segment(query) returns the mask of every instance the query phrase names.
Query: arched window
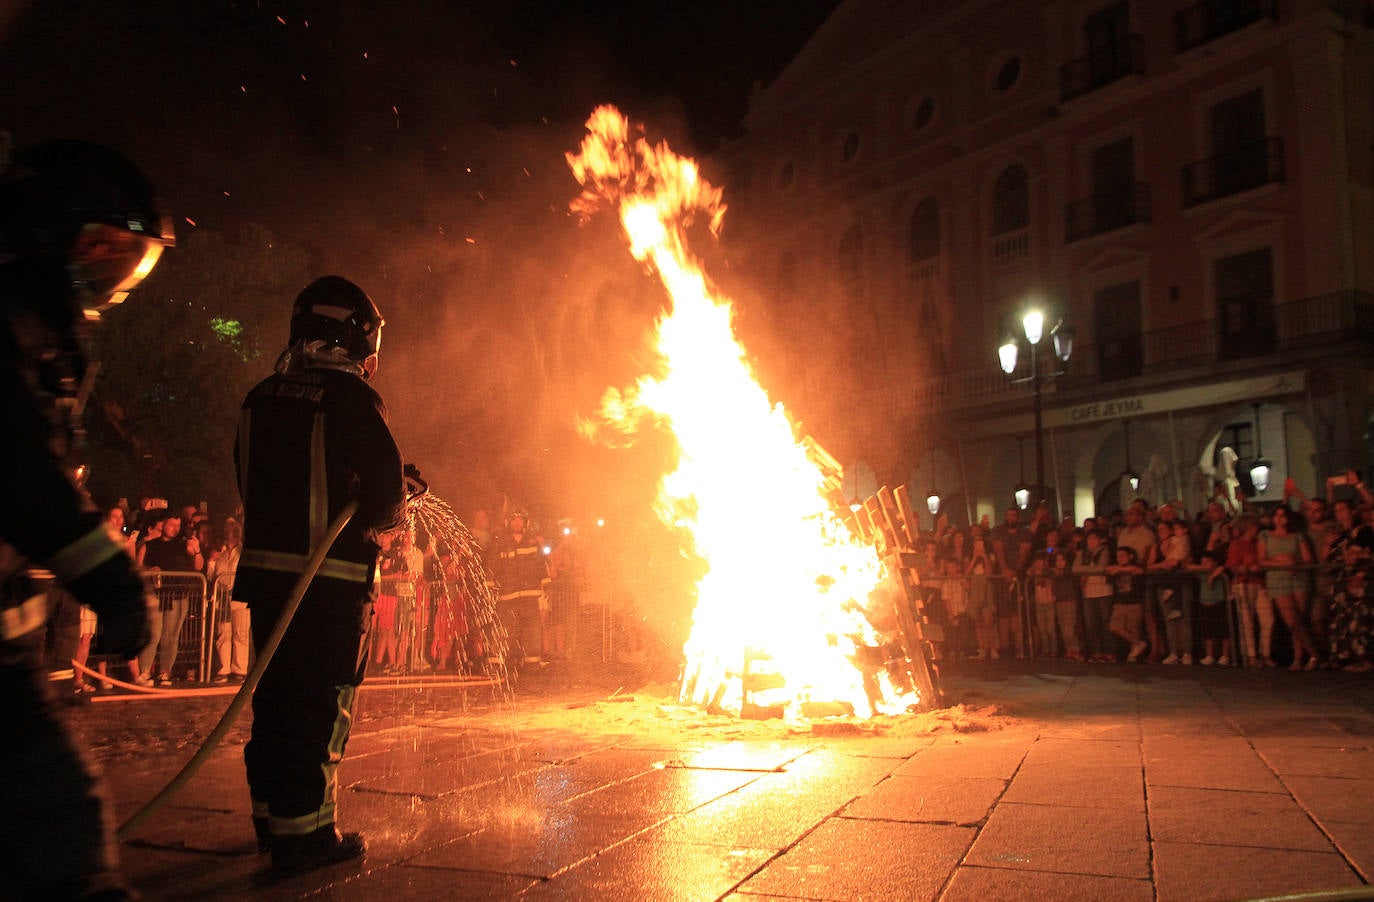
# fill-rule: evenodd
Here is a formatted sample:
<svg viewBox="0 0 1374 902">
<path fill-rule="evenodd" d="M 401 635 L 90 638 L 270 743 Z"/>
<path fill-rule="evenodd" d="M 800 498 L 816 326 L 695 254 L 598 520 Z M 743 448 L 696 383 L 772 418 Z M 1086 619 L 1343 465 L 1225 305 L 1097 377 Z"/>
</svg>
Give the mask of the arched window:
<svg viewBox="0 0 1374 902">
<path fill-rule="evenodd" d="M 994 236 L 1025 228 L 1029 225 L 1030 218 L 1029 207 L 1028 178 L 1024 166 L 1017 164 L 1011 164 L 998 176 L 993 189 L 992 232 Z"/>
<path fill-rule="evenodd" d="M 938 202 L 933 198 L 927 198 L 920 203 L 913 212 L 910 223 L 910 262 L 918 262 L 938 257 L 941 253 Z"/>
</svg>

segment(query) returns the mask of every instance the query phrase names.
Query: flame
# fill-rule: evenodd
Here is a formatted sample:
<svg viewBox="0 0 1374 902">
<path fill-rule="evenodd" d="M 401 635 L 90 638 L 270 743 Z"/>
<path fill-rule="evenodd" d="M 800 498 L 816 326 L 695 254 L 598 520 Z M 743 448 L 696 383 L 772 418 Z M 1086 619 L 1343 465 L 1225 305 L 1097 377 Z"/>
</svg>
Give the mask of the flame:
<svg viewBox="0 0 1374 902">
<path fill-rule="evenodd" d="M 733 329 L 730 301 L 717 296 L 687 246 L 686 230 L 700 215 L 716 233 L 725 210 L 720 190 L 705 182 L 693 161 L 631 134 L 629 123 L 614 106 L 601 106 L 591 115 L 580 152 L 566 157 L 584 191 L 572 207 L 585 215 L 608 205 L 617 211 L 634 256 L 658 272 L 672 305 L 655 324 L 661 366 L 628 389 L 607 391 L 600 413 L 604 425 L 631 435 L 647 420 L 672 432 L 679 449 L 676 469 L 661 478 L 656 513 L 666 523 L 680 528 L 708 569 L 697 585 L 691 632 L 686 644 L 682 700 L 740 713 L 746 699 L 759 706 L 784 706 L 787 716 L 800 715 L 806 702 L 845 703 L 859 716 L 900 712 L 917 703 L 914 693 L 896 690 L 881 667 L 867 676 L 856 660 L 882 643 L 863 610 L 885 574 L 875 548 L 854 537 L 826 500 L 824 472 L 812 461 L 781 404 L 773 404 L 756 379 Z"/>
</svg>

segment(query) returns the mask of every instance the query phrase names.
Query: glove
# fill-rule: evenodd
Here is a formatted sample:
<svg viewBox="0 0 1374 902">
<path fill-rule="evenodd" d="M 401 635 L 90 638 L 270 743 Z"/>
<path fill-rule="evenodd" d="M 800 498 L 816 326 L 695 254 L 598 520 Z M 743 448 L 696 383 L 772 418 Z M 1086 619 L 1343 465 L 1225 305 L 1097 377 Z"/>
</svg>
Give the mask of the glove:
<svg viewBox="0 0 1374 902">
<path fill-rule="evenodd" d="M 148 615 L 148 604 L 141 597 L 137 606 L 122 607 L 116 612 L 107 611 L 99 615 L 97 632 L 92 641 L 91 653 L 99 655 L 117 655 L 122 660 L 129 660 L 136 657 L 151 643 L 151 633 Z"/>
</svg>

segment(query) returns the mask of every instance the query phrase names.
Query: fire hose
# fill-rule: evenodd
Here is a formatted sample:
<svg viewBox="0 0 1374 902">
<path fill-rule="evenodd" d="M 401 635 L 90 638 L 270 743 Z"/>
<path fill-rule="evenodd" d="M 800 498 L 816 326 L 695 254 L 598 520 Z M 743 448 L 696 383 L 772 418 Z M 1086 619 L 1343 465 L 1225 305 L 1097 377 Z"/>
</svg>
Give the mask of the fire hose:
<svg viewBox="0 0 1374 902">
<path fill-rule="evenodd" d="M 332 546 L 358 509 L 357 501 L 350 501 L 331 523 L 311 553 L 301 574 L 294 587 L 270 636 L 258 653 L 257 660 L 225 712 L 200 748 L 162 790 L 118 828 L 116 835 L 119 839 L 127 838 L 183 788 L 206 761 L 227 733 L 238 714 L 249 699 L 271 660 L 307 590 Z"/>
</svg>

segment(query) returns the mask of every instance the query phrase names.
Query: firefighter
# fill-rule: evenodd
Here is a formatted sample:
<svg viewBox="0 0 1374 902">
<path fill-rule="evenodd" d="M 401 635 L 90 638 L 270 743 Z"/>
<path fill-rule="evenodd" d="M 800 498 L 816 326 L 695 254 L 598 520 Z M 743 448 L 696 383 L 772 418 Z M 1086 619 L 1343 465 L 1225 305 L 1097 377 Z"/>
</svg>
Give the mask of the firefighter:
<svg viewBox="0 0 1374 902">
<path fill-rule="evenodd" d="M 548 609 L 546 590 L 549 582 L 549 573 L 541 538 L 529 530 L 530 518 L 526 510 L 517 508 L 507 515 L 503 533 L 494 539 L 487 555 L 499 592 L 496 611 L 510 642 L 514 663 L 539 665 L 544 661 L 544 622 Z"/>
<path fill-rule="evenodd" d="M 363 856 L 366 844 L 359 833 L 340 834 L 335 825 L 338 767 L 344 753 L 356 697 L 368 656 L 379 549 L 377 535 L 400 526 L 405 512 L 404 469 L 379 396 L 366 382 L 376 370 L 383 317 L 371 299 L 355 283 L 329 275 L 309 285 L 296 299 L 291 315 L 289 345 L 271 375 L 251 390 L 242 407 L 235 456 L 244 513 L 243 545 L 233 595 L 249 605 L 255 650 L 261 652 L 313 548 L 351 498 L 359 509 L 330 549 L 254 694 L 252 731 L 244 755 L 260 852 L 270 852 L 274 872 L 294 873 Z"/>
<path fill-rule="evenodd" d="M 88 331 L 107 307 L 120 302 L 150 271 L 164 248 L 175 243 L 171 226 L 145 176 L 119 154 L 86 142 L 62 141 L 37 145 L 16 155 L 0 183 L 0 422 L 5 424 L 0 446 L 0 898 L 133 898 L 119 871 L 110 808 L 102 781 L 87 764 L 56 711 L 42 659 L 46 602 L 25 573 L 31 565 L 51 571 L 69 594 L 98 613 L 99 627 L 91 652 L 132 658 L 150 642 L 144 586 L 127 551 L 107 534 L 101 517 L 74 479 L 79 420 L 96 369 L 83 350 Z"/>
</svg>

